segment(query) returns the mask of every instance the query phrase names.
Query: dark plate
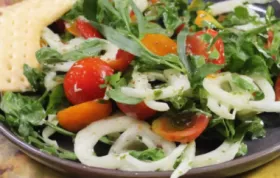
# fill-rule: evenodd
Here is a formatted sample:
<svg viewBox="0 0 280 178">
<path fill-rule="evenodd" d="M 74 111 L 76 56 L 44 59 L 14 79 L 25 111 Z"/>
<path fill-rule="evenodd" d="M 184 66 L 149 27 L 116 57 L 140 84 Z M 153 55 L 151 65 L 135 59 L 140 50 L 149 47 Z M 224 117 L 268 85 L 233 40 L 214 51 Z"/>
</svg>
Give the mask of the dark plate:
<svg viewBox="0 0 280 178">
<path fill-rule="evenodd" d="M 268 162 L 280 156 L 280 118 L 278 114 L 266 114 L 262 116 L 264 119 L 267 132 L 266 138 L 247 142 L 249 151 L 247 155 L 225 163 L 206 167 L 193 169 L 184 176 L 183 177 L 207 178 L 211 177 L 216 178 L 236 175 L 251 170 Z M 13 134 L 10 131 L 4 124 L 0 124 L 0 131 L 5 136 L 21 150 L 35 160 L 43 164 L 56 170 L 73 176 L 77 176 L 85 178 L 89 177 L 104 178 L 114 177 L 115 178 L 157 178 L 170 177 L 171 172 L 127 172 L 115 170 L 90 167 L 85 166 L 77 162 L 67 161 L 44 153 L 20 140 Z M 66 147 L 68 147 L 73 144 L 63 138 L 58 138 L 60 143 Z M 277 2 L 273 2 L 273 7 L 276 7 L 276 12 L 280 13 L 280 6 Z"/>
</svg>

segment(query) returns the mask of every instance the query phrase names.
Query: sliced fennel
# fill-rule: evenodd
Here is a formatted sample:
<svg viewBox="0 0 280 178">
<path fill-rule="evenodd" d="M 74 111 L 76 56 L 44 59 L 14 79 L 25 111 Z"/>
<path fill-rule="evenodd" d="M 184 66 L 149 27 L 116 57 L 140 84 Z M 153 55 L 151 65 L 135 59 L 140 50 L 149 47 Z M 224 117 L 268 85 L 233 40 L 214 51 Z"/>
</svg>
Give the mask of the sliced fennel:
<svg viewBox="0 0 280 178">
<path fill-rule="evenodd" d="M 176 96 L 182 92 L 188 91 L 190 88 L 190 83 L 187 76 L 182 74 L 176 70 L 171 69 L 163 71 L 163 73 L 159 72 L 142 73 L 134 71 L 132 78 L 131 87 L 122 87 L 121 89 L 122 93 L 130 97 L 143 98 L 146 105 L 152 109 L 159 111 L 168 111 L 169 107 L 167 103 L 159 102 L 155 100 L 161 100 L 171 98 Z M 166 87 L 162 87 L 157 89 L 152 89 L 151 85 L 150 85 L 149 81 L 153 81 L 158 80 L 166 83 Z"/>
</svg>

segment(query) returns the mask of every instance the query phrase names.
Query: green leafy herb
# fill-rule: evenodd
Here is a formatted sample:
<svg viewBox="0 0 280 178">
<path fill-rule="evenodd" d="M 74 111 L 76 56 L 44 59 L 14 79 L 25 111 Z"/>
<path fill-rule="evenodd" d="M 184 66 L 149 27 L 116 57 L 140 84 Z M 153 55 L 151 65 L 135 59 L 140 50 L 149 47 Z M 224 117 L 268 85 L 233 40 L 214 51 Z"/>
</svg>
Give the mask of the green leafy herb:
<svg viewBox="0 0 280 178">
<path fill-rule="evenodd" d="M 14 119 L 18 119 L 18 122 L 22 122 L 29 123 L 36 126 L 38 125 L 42 125 L 44 120 L 46 116 L 46 113 L 40 102 L 35 98 L 28 97 L 26 96 L 22 96 L 22 95 L 9 92 L 6 92 L 2 98 L 0 105 L 1 110 L 5 112 L 6 117 L 9 117 Z"/>
<path fill-rule="evenodd" d="M 64 89 L 63 90 L 63 85 L 58 85 L 52 90 L 49 96 L 49 101 L 47 107 L 47 111 L 46 109 L 47 114 L 55 114 L 67 104 L 69 104 L 65 96 Z"/>
<path fill-rule="evenodd" d="M 67 21 L 71 21 L 76 19 L 78 17 L 82 15 L 83 15 L 83 5 L 84 1 L 82 0 L 78 0 L 74 5 L 70 11 L 65 14 L 62 18 L 63 19 Z M 96 2 L 94 1 L 96 0 L 92 1 L 92 2 Z"/>
<path fill-rule="evenodd" d="M 238 151 L 237 155 L 235 156 L 240 157 L 245 156 L 248 152 L 248 146 L 243 142 L 242 142 Z"/>
<path fill-rule="evenodd" d="M 131 105 L 135 105 L 140 103 L 141 101 L 142 103 L 142 99 L 138 98 L 130 97 L 124 94 L 121 90 L 121 88 L 116 88 L 118 89 L 109 89 L 111 90 L 107 91 L 107 95 L 112 99 L 117 102 Z"/>
<path fill-rule="evenodd" d="M 26 64 L 24 64 L 23 68 L 25 77 L 26 77 L 33 88 L 33 89 L 37 91 L 38 90 L 43 90 L 44 88 L 44 78 L 45 76 L 43 72 L 38 69 L 34 68 L 32 68 Z"/>
<path fill-rule="evenodd" d="M 154 149 L 150 149 L 143 151 L 130 151 L 130 153 L 129 154 L 134 157 L 140 160 L 147 161 L 157 161 L 164 158 L 165 156 L 165 155 L 162 149 L 156 148 Z"/>
</svg>

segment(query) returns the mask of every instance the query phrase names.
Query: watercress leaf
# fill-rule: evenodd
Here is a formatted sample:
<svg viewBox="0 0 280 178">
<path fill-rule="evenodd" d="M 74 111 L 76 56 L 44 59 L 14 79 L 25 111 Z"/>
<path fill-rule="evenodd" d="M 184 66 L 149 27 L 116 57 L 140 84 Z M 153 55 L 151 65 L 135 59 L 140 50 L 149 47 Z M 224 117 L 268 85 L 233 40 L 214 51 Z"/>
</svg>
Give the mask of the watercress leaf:
<svg viewBox="0 0 280 178">
<path fill-rule="evenodd" d="M 65 96 L 63 85 L 58 85 L 52 90 L 49 96 L 49 100 L 46 111 L 48 115 L 49 114 L 56 114 L 60 109 L 65 108 L 65 106 L 69 105 L 69 104 Z"/>
<path fill-rule="evenodd" d="M 29 82 L 34 90 L 43 90 L 44 88 L 44 83 L 43 83 L 45 75 L 42 71 L 36 68 L 32 68 L 26 64 L 24 64 L 23 68 L 25 77 L 26 77 Z"/>
<path fill-rule="evenodd" d="M 249 13 L 247 8 L 242 6 L 239 6 L 235 8 L 234 11 L 236 16 L 240 19 L 244 19 L 249 18 Z"/>
<path fill-rule="evenodd" d="M 242 142 L 238 151 L 237 155 L 235 156 L 240 157 L 245 156 L 248 152 L 248 148 L 247 144 L 246 144 L 243 142 Z"/>
<path fill-rule="evenodd" d="M 39 63 L 42 64 L 51 64 L 61 62 L 63 62 L 62 57 L 62 55 L 60 53 L 53 49 L 48 47 L 43 47 L 45 48 L 42 48 L 36 52 L 36 57 Z"/>
<path fill-rule="evenodd" d="M 205 9 L 206 5 L 205 1 L 203 0 L 192 0 L 192 1 L 188 8 L 189 11 L 195 11 Z"/>
<path fill-rule="evenodd" d="M 70 21 L 74 20 L 80 16 L 83 15 L 83 6 L 84 0 L 79 0 L 73 5 L 72 9 L 63 16 L 62 19 L 66 21 Z M 89 0 L 92 1 L 96 1 L 94 0 Z"/>
<path fill-rule="evenodd" d="M 138 98 L 130 97 L 126 95 L 123 92 L 122 94 L 121 88 L 115 88 L 117 89 L 112 89 L 108 91 L 107 90 L 107 95 L 112 99 L 117 102 L 125 104 L 134 105 L 138 104 L 143 101 L 141 100 L 143 99 Z"/>
<path fill-rule="evenodd" d="M 148 149 L 144 151 L 130 151 L 129 154 L 134 157 L 140 160 L 145 161 L 157 161 L 163 159 L 165 156 L 164 151 L 162 149 L 156 148 L 152 148 L 154 149 Z"/>
<path fill-rule="evenodd" d="M 259 90 L 258 89 L 258 88 L 249 82 L 238 75 L 237 74 L 233 74 L 232 77 L 232 82 L 235 86 L 239 87 L 239 88 L 249 92 L 253 92 L 252 93 Z"/>
<path fill-rule="evenodd" d="M 270 5 L 269 5 L 266 10 L 266 14 L 265 19 L 266 19 L 266 23 L 270 24 L 272 20 L 276 19 L 275 18 L 274 14 L 275 16 L 275 11 L 273 7 Z"/>
<path fill-rule="evenodd" d="M 97 20 L 98 8 L 98 0 L 84 0 L 83 7 L 83 14 L 87 19 L 96 21 Z"/>
<path fill-rule="evenodd" d="M 18 119 L 22 122 L 27 123 L 27 122 L 33 125 L 42 125 L 44 120 L 46 116 L 45 110 L 44 109 L 40 102 L 35 98 L 24 96 L 10 92 L 6 92 L 3 96 L 0 105 L 1 110 L 5 113 L 6 116 L 11 116 Z"/>
<path fill-rule="evenodd" d="M 272 83 L 272 82 L 269 71 L 268 67 L 264 59 L 260 56 L 255 55 L 250 58 L 251 59 L 247 61 L 244 66 L 243 69 L 242 73 L 246 75 L 255 76 L 261 76 L 265 78 Z"/>
<path fill-rule="evenodd" d="M 183 23 L 180 17 L 179 18 L 178 9 L 175 5 L 175 1 L 174 3 L 169 3 L 168 6 L 165 6 L 163 14 L 163 21 L 164 25 L 168 32 L 170 34 L 173 34 L 177 27 Z"/>
<path fill-rule="evenodd" d="M 196 70 L 193 75 L 192 81 L 191 79 L 193 85 L 196 85 L 200 83 L 207 75 L 215 73 L 220 70 L 225 66 L 221 65 L 217 65 L 209 63 L 205 64 L 201 67 L 197 69 Z"/>
</svg>

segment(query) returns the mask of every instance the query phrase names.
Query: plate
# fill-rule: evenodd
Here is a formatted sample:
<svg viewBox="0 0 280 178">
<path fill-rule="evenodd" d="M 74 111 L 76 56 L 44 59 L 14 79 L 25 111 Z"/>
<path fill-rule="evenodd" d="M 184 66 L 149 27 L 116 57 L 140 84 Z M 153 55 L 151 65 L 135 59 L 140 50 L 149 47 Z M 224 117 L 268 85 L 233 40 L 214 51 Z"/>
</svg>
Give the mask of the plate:
<svg viewBox="0 0 280 178">
<path fill-rule="evenodd" d="M 277 114 L 263 114 L 262 117 L 264 121 L 267 132 L 267 136 L 265 138 L 246 142 L 248 146 L 249 151 L 247 155 L 225 163 L 216 165 L 193 169 L 183 176 L 185 178 L 189 178 L 193 177 L 198 178 L 208 178 L 212 177 L 215 178 L 232 176 L 240 174 L 258 167 L 280 156 L 280 116 Z M 171 172 L 127 172 L 116 170 L 88 167 L 76 162 L 65 160 L 46 154 L 35 148 L 25 143 L 14 135 L 4 124 L 0 124 L 0 132 L 22 151 L 33 159 L 49 167 L 66 174 L 73 175 L 85 178 L 89 177 L 106 178 L 161 178 L 170 177 Z M 68 149 L 72 149 L 73 145 L 70 140 L 66 140 L 60 137 L 57 139 L 62 146 Z M 280 16 L 280 6 L 275 0 L 272 4 Z M 265 5 L 260 5 L 260 7 L 265 8 Z M 102 145 L 99 149 L 102 151 Z"/>
</svg>

